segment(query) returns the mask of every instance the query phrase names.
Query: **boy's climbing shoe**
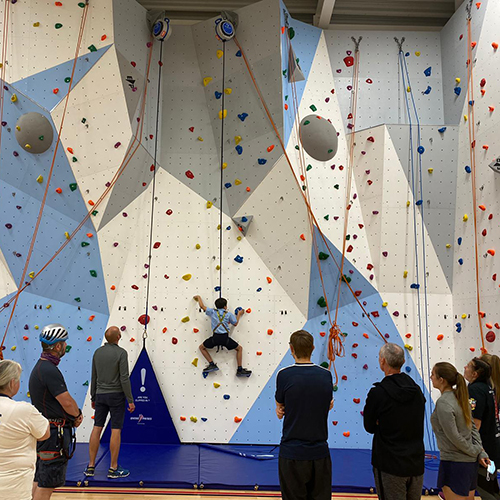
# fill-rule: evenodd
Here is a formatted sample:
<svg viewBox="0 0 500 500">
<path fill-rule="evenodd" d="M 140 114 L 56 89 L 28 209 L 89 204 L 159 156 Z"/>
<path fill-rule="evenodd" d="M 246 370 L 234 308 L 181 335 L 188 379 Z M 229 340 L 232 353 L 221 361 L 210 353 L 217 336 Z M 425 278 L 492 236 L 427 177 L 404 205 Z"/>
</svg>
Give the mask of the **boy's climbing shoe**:
<svg viewBox="0 0 500 500">
<path fill-rule="evenodd" d="M 250 377 L 252 373 L 253 372 L 244 368 L 239 369 L 238 367 L 236 374 L 239 377 Z"/>
<path fill-rule="evenodd" d="M 217 365 L 215 363 L 211 362 L 204 368 L 203 373 L 208 373 L 212 372 L 220 370 L 219 369 Z"/>
<path fill-rule="evenodd" d="M 87 466 L 84 472 L 84 475 L 87 477 L 94 477 L 95 473 L 95 467 Z"/>
<path fill-rule="evenodd" d="M 122 466 L 118 466 L 116 469 L 110 468 L 109 467 L 107 477 L 110 478 L 124 478 L 130 475 L 130 471 L 121 467 Z"/>
</svg>

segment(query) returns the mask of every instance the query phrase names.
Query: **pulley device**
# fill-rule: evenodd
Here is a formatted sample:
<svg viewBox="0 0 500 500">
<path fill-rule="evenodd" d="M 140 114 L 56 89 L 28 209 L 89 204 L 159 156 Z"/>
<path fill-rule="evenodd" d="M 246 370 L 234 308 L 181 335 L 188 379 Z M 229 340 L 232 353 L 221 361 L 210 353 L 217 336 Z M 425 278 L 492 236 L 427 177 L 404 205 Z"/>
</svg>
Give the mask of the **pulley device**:
<svg viewBox="0 0 500 500">
<path fill-rule="evenodd" d="M 162 42 L 166 40 L 170 37 L 171 33 L 170 19 L 166 16 L 166 12 L 164 11 L 153 10 L 148 12 L 147 17 L 148 26 L 152 33 L 153 37 L 157 40 Z"/>
<path fill-rule="evenodd" d="M 216 19 L 215 24 L 215 30 L 217 38 L 223 42 L 229 41 L 234 38 L 236 30 L 238 23 L 238 15 L 233 12 L 222 11 L 220 17 Z"/>
</svg>

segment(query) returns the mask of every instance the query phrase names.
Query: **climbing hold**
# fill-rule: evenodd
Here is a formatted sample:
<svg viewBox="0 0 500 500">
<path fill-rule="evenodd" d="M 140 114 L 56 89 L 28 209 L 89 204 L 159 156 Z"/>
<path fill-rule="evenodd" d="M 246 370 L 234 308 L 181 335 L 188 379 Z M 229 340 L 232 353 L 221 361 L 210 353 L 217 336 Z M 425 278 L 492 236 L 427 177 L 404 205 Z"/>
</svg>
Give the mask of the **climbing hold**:
<svg viewBox="0 0 500 500">
<path fill-rule="evenodd" d="M 440 341 L 444 339 L 444 335 L 443 334 L 440 334 L 437 336 L 437 340 Z"/>
<path fill-rule="evenodd" d="M 192 362 L 192 366 L 193 364 L 196 368 L 198 365 L 198 358 L 194 358 Z"/>
<path fill-rule="evenodd" d="M 205 77 L 203 80 L 203 84 L 205 87 L 214 79 L 211 77 Z"/>
<path fill-rule="evenodd" d="M 304 234 L 301 234 L 300 237 L 301 240 L 305 241 L 305 239 L 306 239 Z"/>
<path fill-rule="evenodd" d="M 468 215 L 466 214 L 465 215 L 464 213 L 463 220 L 465 223 L 468 219 Z"/>
<path fill-rule="evenodd" d="M 224 394 L 223 397 L 224 400 L 228 400 L 230 399 L 230 395 L 226 394 Z"/>
<path fill-rule="evenodd" d="M 218 115 L 221 120 L 226 118 L 227 116 L 227 110 L 225 109 L 220 111 L 219 111 Z"/>
<path fill-rule="evenodd" d="M 218 59 L 219 59 L 223 56 L 224 52 L 221 50 L 217 50 L 216 54 Z"/>
<path fill-rule="evenodd" d="M 317 304 L 321 307 L 326 307 L 326 305 L 327 305 L 324 297 L 323 296 L 318 299 Z"/>
<path fill-rule="evenodd" d="M 318 256 L 319 260 L 324 260 L 328 259 L 330 255 L 326 253 L 322 252 L 319 252 Z"/>
<path fill-rule="evenodd" d="M 14 103 L 17 102 L 18 99 L 16 94 L 12 94 L 10 101 Z"/>
<path fill-rule="evenodd" d="M 63 27 L 64 26 L 60 23 L 56 23 L 55 25 L 55 29 L 59 29 Z"/>
<path fill-rule="evenodd" d="M 430 87 L 429 85 L 426 90 L 422 92 L 425 95 L 431 94 L 430 93 L 432 89 L 431 85 Z"/>
<path fill-rule="evenodd" d="M 268 329 L 267 332 L 268 335 L 272 335 L 274 333 L 272 329 Z"/>
<path fill-rule="evenodd" d="M 238 255 L 233 259 L 238 263 L 242 263 L 243 261 L 243 257 L 239 255 Z"/>
<path fill-rule="evenodd" d="M 439 133 L 444 133 L 446 131 L 447 127 L 443 127 L 439 129 L 438 130 Z"/>
<path fill-rule="evenodd" d="M 77 188 L 77 183 L 71 183 L 69 186 L 71 191 L 75 191 Z"/>
<path fill-rule="evenodd" d="M 336 130 L 330 122 L 317 115 L 312 114 L 305 117 L 301 122 L 299 130 L 299 135 L 302 145 L 308 154 L 318 161 L 330 161 L 335 155 L 338 148 L 338 138 Z M 306 127 L 305 123 L 306 121 L 311 122 Z"/>
<path fill-rule="evenodd" d="M 213 205 L 213 203 L 211 201 L 207 201 L 206 206 L 207 209 L 210 209 Z"/>
<path fill-rule="evenodd" d="M 91 270 L 89 271 L 91 276 L 95 278 L 96 276 L 97 278 L 97 272 L 95 270 Z"/>
<path fill-rule="evenodd" d="M 429 67 L 425 70 L 424 69 L 424 74 L 425 76 L 430 77 L 431 75 L 432 69 L 433 68 Z"/>
<path fill-rule="evenodd" d="M 232 93 L 232 89 L 230 88 L 226 88 L 225 90 L 224 88 L 224 92 L 226 95 L 230 95 Z"/>
<path fill-rule="evenodd" d="M 42 183 L 43 181 L 43 176 L 41 175 L 39 175 L 36 180 L 38 183 Z"/>
<path fill-rule="evenodd" d="M 428 173 L 431 174 L 433 173 L 434 169 L 432 168 L 428 168 Z"/>
<path fill-rule="evenodd" d="M 425 151 L 424 147 L 423 146 L 419 146 L 417 149 L 417 151 L 419 154 L 423 154 Z"/>
<path fill-rule="evenodd" d="M 490 331 L 487 332 L 486 336 L 486 340 L 491 343 L 492 342 L 494 342 L 496 338 L 495 332 L 494 332 L 490 330 Z"/>
<path fill-rule="evenodd" d="M 242 183 L 242 181 L 238 179 L 236 179 L 234 183 L 236 184 L 234 185 L 241 185 Z"/>
<path fill-rule="evenodd" d="M 455 86 L 454 91 L 457 96 L 460 96 L 462 88 L 461 90 L 461 87 L 456 87 Z"/>
<path fill-rule="evenodd" d="M 488 249 L 487 252 L 489 255 L 494 256 L 495 254 L 495 250 L 493 249 Z"/>
<path fill-rule="evenodd" d="M 463 258 L 459 258 L 458 261 L 459 264 L 462 265 L 463 265 Z"/>
<path fill-rule="evenodd" d="M 189 281 L 192 277 L 192 275 L 190 274 L 186 274 L 182 276 L 182 279 L 186 281 Z"/>
<path fill-rule="evenodd" d="M 240 113 L 242 114 L 238 114 L 238 118 L 243 122 L 248 116 L 248 114 L 246 113 Z"/>
<path fill-rule="evenodd" d="M 213 384 L 214 388 L 218 388 L 220 387 L 220 383 L 214 382 Z"/>
<path fill-rule="evenodd" d="M 172 337 L 172 344 L 176 345 L 178 343 L 178 339 L 174 337 Z"/>
<path fill-rule="evenodd" d="M 241 142 L 242 138 L 241 136 L 235 136 L 234 141 L 235 139 L 235 144 L 237 145 Z"/>
<path fill-rule="evenodd" d="M 348 437 L 350 437 L 350 432 L 348 431 L 344 432 L 343 431 L 343 436 L 347 438 Z"/>
<path fill-rule="evenodd" d="M 470 166 L 466 166 L 465 169 L 466 173 L 470 173 L 469 174 L 471 173 L 471 168 Z"/>
<path fill-rule="evenodd" d="M 266 277 L 267 281 L 269 284 L 273 282 L 271 281 L 273 281 L 271 277 L 267 277 L 267 279 Z"/>
<path fill-rule="evenodd" d="M 234 417 L 234 422 L 236 423 L 240 423 L 242 420 L 242 418 L 237 416 Z"/>
<path fill-rule="evenodd" d="M 408 351 L 412 351 L 413 349 L 413 347 L 411 345 L 407 344 L 404 345 L 404 346 Z"/>
<path fill-rule="evenodd" d="M 88 341 L 86 342 L 91 342 L 92 341 L 92 337 L 90 335 L 86 340 Z"/>
<path fill-rule="evenodd" d="M 180 416 L 180 420 L 182 421 L 186 421 L 186 417 L 182 416 Z"/>
<path fill-rule="evenodd" d="M 194 174 L 189 170 L 188 169 L 185 173 L 186 177 L 188 177 L 190 179 L 194 179 Z"/>
<path fill-rule="evenodd" d="M 261 158 L 258 159 L 258 164 L 261 165 L 263 165 L 267 163 L 267 159 Z"/>
<path fill-rule="evenodd" d="M 243 150 L 242 146 L 239 145 L 235 147 L 236 152 L 237 150 L 238 155 L 241 155 L 243 151 Z"/>
</svg>

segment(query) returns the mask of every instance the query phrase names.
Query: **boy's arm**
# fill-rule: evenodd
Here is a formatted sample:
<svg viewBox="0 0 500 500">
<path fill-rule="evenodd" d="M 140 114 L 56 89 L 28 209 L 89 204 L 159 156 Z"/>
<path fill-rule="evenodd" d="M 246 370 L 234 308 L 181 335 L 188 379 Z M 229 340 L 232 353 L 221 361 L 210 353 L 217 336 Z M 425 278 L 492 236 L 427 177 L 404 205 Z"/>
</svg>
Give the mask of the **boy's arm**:
<svg viewBox="0 0 500 500">
<path fill-rule="evenodd" d="M 242 309 L 240 309 L 237 314 L 236 317 L 236 322 L 232 324 L 236 327 L 238 325 L 240 318 L 244 315 L 245 311 Z"/>
<path fill-rule="evenodd" d="M 197 301 L 199 305 L 200 309 L 201 308 L 205 313 L 207 308 L 205 305 L 200 295 L 197 295 L 193 297 L 195 301 Z"/>
</svg>

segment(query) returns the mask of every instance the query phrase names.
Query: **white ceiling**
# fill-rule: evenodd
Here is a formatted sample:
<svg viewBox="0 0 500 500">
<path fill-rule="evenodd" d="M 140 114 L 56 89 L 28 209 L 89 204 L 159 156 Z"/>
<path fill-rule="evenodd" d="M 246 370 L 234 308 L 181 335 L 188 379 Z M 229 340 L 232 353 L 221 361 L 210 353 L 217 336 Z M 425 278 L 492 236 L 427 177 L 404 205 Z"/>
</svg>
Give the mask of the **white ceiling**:
<svg viewBox="0 0 500 500">
<path fill-rule="evenodd" d="M 286 5 L 293 18 L 325 28 L 348 29 L 354 28 L 383 29 L 394 29 L 439 30 L 449 19 L 463 0 L 285 0 Z M 174 23 L 190 24 L 216 16 L 223 10 L 233 11 L 255 2 L 251 0 L 137 0 L 148 9 L 159 9 L 166 10 L 167 14 Z"/>
</svg>

